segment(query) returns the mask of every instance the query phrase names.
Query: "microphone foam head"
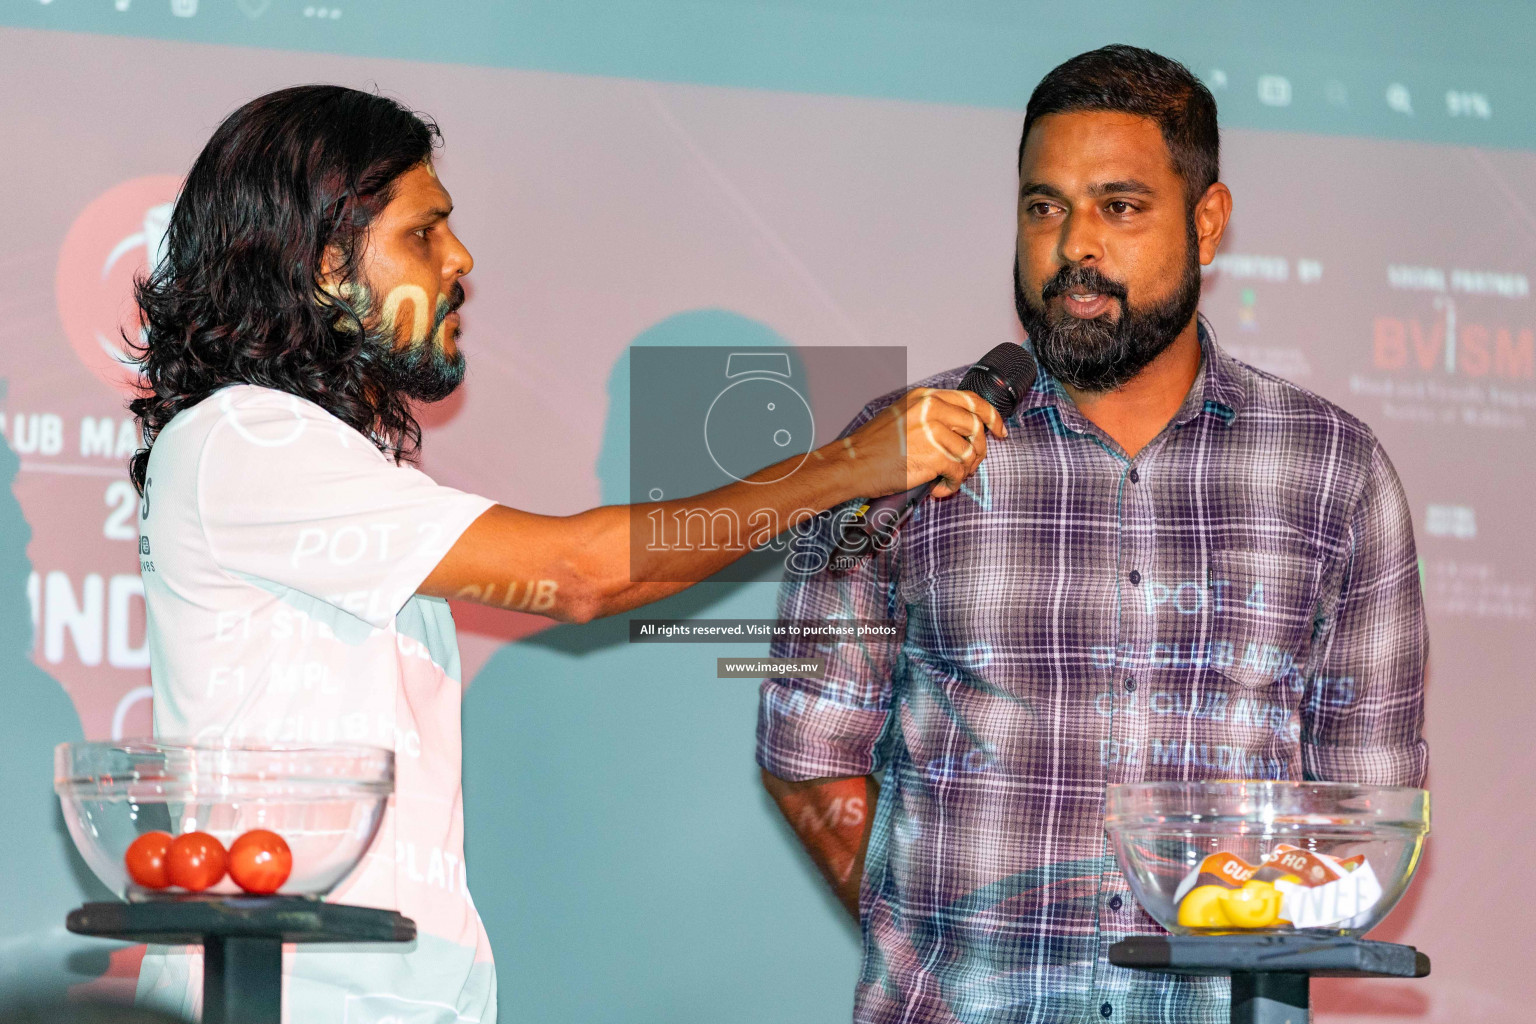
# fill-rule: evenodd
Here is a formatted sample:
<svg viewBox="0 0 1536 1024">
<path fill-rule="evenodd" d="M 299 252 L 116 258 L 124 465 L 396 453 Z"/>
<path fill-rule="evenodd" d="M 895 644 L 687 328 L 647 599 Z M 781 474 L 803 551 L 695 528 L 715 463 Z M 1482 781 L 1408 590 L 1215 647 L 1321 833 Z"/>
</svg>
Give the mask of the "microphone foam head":
<svg viewBox="0 0 1536 1024">
<path fill-rule="evenodd" d="M 1026 349 L 1015 343 L 1002 343 L 992 349 L 967 372 L 960 385 L 960 389 L 972 391 L 982 396 L 1004 417 L 1010 416 L 1034 384 L 1038 373 L 1036 361 Z"/>
</svg>

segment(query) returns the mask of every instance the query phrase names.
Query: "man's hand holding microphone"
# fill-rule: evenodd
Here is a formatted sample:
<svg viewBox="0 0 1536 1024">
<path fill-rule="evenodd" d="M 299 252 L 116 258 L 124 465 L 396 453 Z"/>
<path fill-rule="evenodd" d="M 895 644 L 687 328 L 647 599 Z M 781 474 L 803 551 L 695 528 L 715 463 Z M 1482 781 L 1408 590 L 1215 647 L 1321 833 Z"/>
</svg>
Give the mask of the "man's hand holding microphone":
<svg viewBox="0 0 1536 1024">
<path fill-rule="evenodd" d="M 1007 348 L 1034 364 L 1018 345 L 1000 346 L 969 372 L 960 389 L 917 388 L 907 392 L 847 436 L 703 494 L 677 499 L 592 509 L 570 516 L 545 516 L 496 505 L 470 526 L 419 589 L 424 594 L 473 600 L 478 592 L 509 592 L 485 587 L 492 581 L 534 584 L 549 599 L 536 611 L 559 620 L 580 622 L 625 611 L 664 598 L 708 577 L 783 532 L 824 511 L 858 498 L 851 524 L 874 533 L 877 523 L 863 520 L 863 509 L 898 508 L 889 531 L 927 494 L 942 498 L 956 493 L 986 455 L 989 435 L 1007 437 L 1004 421 L 1022 390 L 983 364 Z"/>
</svg>

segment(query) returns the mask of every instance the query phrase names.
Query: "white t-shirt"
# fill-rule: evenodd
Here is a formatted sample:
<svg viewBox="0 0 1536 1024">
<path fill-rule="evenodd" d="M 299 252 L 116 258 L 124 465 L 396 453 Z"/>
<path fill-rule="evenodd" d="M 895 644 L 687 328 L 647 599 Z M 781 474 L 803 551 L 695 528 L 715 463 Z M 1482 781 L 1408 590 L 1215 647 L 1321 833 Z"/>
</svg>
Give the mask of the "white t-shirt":
<svg viewBox="0 0 1536 1024">
<path fill-rule="evenodd" d="M 416 944 L 290 947 L 284 959 L 284 1018 L 296 1022 L 494 1022 L 495 978 L 488 940 L 468 890 L 463 851 L 459 654 L 448 603 L 414 591 L 468 526 L 494 502 L 439 485 L 417 469 L 394 464 L 361 434 L 308 400 L 266 388 L 240 384 L 222 390 L 172 419 L 153 444 L 140 520 L 156 736 L 272 742 L 355 743 L 392 747 L 396 754 L 396 789 L 376 840 L 359 868 L 328 897 L 330 901 L 394 909 L 417 921 Z M 151 946 L 140 972 L 139 1001 L 188 1016 L 201 1012 L 201 955 L 196 948 Z"/>
</svg>

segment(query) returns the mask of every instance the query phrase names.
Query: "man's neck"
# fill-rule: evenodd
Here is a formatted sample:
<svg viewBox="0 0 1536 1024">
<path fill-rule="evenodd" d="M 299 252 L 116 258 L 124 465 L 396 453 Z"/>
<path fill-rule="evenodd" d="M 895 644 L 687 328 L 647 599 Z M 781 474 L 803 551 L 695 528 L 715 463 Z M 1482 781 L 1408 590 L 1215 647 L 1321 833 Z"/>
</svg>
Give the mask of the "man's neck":
<svg viewBox="0 0 1536 1024">
<path fill-rule="evenodd" d="M 1085 392 L 1064 384 L 1064 388 L 1082 414 L 1119 444 L 1129 458 L 1133 458 L 1163 430 L 1182 405 L 1199 372 L 1202 356 L 1196 323 L 1192 320 L 1173 342 L 1130 381 L 1117 390 L 1109 392 Z"/>
</svg>

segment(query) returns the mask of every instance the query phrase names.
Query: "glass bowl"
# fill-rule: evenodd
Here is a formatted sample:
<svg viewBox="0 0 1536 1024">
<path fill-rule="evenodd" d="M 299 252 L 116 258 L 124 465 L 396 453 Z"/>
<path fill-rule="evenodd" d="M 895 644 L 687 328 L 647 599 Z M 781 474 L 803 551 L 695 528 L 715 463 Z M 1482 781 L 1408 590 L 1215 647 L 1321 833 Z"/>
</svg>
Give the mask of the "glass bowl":
<svg viewBox="0 0 1536 1024">
<path fill-rule="evenodd" d="M 1111 785 L 1108 792 L 1106 828 L 1119 864 L 1137 898 L 1158 923 L 1173 934 L 1281 933 L 1303 930 L 1358 937 L 1379 924 L 1403 895 L 1418 865 L 1429 826 L 1429 793 L 1421 789 L 1318 782 L 1223 781 L 1219 782 L 1166 782 Z"/>
<path fill-rule="evenodd" d="M 129 846 L 142 834 L 158 830 L 174 836 L 195 831 L 210 833 L 226 847 L 248 830 L 266 829 L 283 837 L 292 853 L 292 871 L 277 893 L 322 898 L 355 868 L 373 841 L 394 784 L 394 756 L 391 750 L 364 746 L 328 747 L 298 745 L 222 745 L 150 740 L 104 743 L 65 743 L 55 749 L 55 786 L 69 833 L 83 858 L 109 890 L 130 901 L 188 896 L 181 888 L 148 889 L 131 880 L 124 859 Z M 224 896 L 242 891 L 227 874 L 205 893 Z"/>
</svg>

